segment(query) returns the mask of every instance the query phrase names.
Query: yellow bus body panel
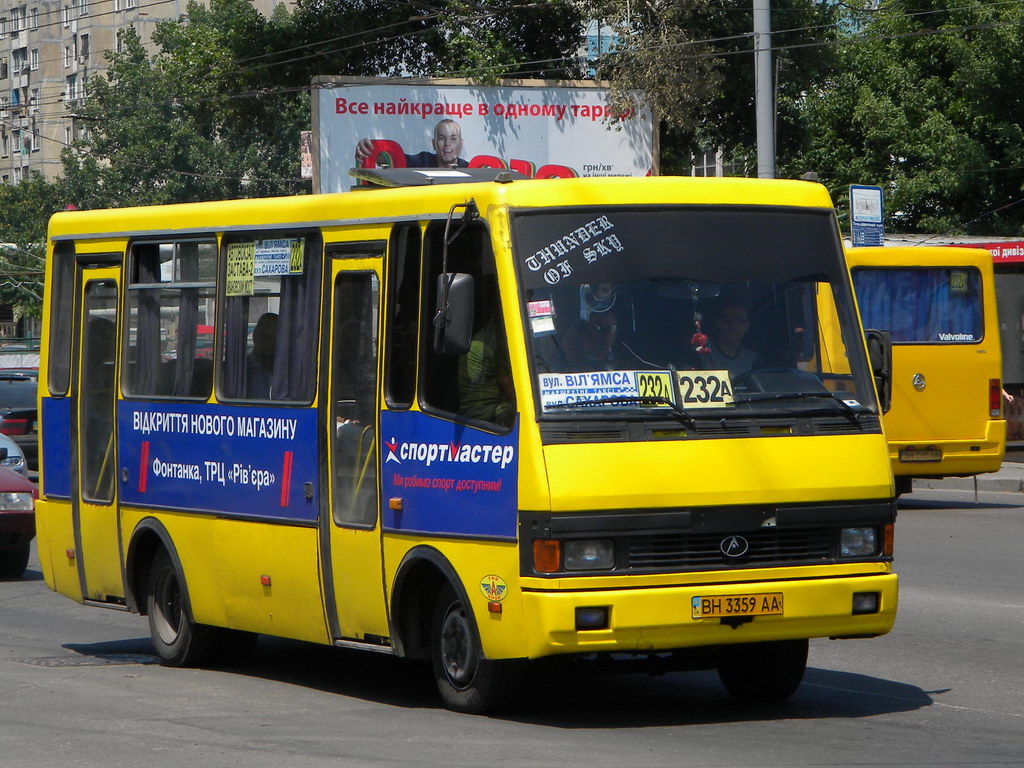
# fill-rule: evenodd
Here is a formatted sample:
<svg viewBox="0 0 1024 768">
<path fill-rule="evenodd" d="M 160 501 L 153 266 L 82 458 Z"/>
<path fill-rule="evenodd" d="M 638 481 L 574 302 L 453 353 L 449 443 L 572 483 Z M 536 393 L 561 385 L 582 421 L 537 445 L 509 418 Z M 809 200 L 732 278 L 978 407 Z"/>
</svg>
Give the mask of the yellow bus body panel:
<svg viewBox="0 0 1024 768">
<path fill-rule="evenodd" d="M 140 523 L 148 518 L 158 520 L 170 537 L 181 564 L 195 622 L 320 643 L 329 643 L 320 591 L 317 532 L 315 528 L 223 519 L 207 515 L 124 508 L 122 521 L 124 541 L 129 541 Z M 265 575 L 271 583 L 265 586 L 260 582 Z"/>
<path fill-rule="evenodd" d="M 554 445 L 544 447 L 550 484 L 552 511 L 600 509 L 626 509 L 761 503 L 796 503 L 883 498 L 891 496 L 891 478 L 886 462 L 885 443 L 880 434 L 859 435 L 728 439 L 698 439 L 658 442 L 585 445 Z"/>
<path fill-rule="evenodd" d="M 982 249 L 966 248 L 886 246 L 846 249 L 849 267 L 892 268 L 964 267 L 978 270 L 981 277 L 983 315 L 985 335 L 979 343 L 893 343 L 893 378 L 891 407 L 883 419 L 893 474 L 913 477 L 967 475 L 998 471 L 1005 455 L 1006 422 L 1003 417 L 991 417 L 989 409 L 989 381 L 1002 378 L 1001 350 L 991 253 Z M 900 460 L 900 451 L 907 449 L 937 449 L 943 451 L 940 462 L 906 462 Z M 923 375 L 926 386 L 919 390 L 913 385 L 916 374 Z"/>
<path fill-rule="evenodd" d="M 77 553 L 75 540 L 71 505 L 69 501 L 47 500 L 40 498 L 36 502 L 35 511 L 37 548 L 45 582 L 49 588 L 78 602 L 83 602 L 83 597 L 77 567 L 76 557 L 69 557 L 68 553 Z"/>
<path fill-rule="evenodd" d="M 525 645 L 523 605 L 520 600 L 519 551 L 515 542 L 489 542 L 454 539 L 434 539 L 427 544 L 448 561 L 459 575 L 474 615 L 485 655 L 491 658 L 523 658 Z M 397 569 L 408 551 L 425 543 L 422 539 L 404 534 L 386 534 L 383 543 L 387 584 L 393 584 Z M 485 595 L 481 586 L 490 575 L 498 576 L 508 586 L 501 600 L 492 601 Z M 488 602 L 499 602 L 501 612 L 490 612 Z"/>
</svg>

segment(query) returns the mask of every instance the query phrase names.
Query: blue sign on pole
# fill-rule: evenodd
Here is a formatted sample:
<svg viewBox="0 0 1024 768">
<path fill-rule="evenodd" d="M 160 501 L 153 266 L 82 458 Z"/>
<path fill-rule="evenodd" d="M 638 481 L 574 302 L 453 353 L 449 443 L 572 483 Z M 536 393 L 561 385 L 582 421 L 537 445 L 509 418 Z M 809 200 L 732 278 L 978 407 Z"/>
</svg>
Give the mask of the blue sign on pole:
<svg viewBox="0 0 1024 768">
<path fill-rule="evenodd" d="M 868 246 L 880 246 L 884 244 L 883 213 L 884 215 L 882 188 L 873 186 L 850 185 L 850 206 L 851 238 L 853 247 Z"/>
</svg>

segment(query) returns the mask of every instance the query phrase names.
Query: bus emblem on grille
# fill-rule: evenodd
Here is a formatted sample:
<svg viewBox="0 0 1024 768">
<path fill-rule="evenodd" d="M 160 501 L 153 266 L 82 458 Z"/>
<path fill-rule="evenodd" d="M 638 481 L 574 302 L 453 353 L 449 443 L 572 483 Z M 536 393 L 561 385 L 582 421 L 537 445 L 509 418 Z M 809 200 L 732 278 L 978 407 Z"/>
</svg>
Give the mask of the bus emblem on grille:
<svg viewBox="0 0 1024 768">
<path fill-rule="evenodd" d="M 720 544 L 720 550 L 726 557 L 735 558 L 745 555 L 749 549 L 749 542 L 742 536 L 733 535 L 722 540 Z"/>
</svg>

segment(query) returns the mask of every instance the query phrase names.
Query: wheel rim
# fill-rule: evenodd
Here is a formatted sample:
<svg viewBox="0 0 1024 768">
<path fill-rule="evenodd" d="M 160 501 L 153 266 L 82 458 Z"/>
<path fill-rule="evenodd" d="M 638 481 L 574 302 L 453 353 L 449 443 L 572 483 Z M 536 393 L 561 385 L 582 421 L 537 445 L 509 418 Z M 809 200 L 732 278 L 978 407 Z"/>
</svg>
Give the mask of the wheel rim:
<svg viewBox="0 0 1024 768">
<path fill-rule="evenodd" d="M 441 628 L 441 664 L 450 683 L 457 688 L 462 689 L 466 688 L 472 680 L 476 670 L 477 658 L 472 630 L 462 604 L 457 602 L 451 605 L 446 612 Z"/>
<path fill-rule="evenodd" d="M 173 644 L 177 638 L 180 631 L 182 616 L 181 593 L 176 576 L 172 568 L 163 568 L 158 576 L 154 590 L 155 626 L 161 640 L 168 645 Z"/>
</svg>

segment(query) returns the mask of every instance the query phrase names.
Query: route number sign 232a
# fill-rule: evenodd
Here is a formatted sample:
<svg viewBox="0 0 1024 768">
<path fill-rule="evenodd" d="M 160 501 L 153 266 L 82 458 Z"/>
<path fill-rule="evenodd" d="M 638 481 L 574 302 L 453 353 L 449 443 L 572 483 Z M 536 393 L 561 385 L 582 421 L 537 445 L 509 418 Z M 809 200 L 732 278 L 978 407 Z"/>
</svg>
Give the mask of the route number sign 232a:
<svg viewBox="0 0 1024 768">
<path fill-rule="evenodd" d="M 734 404 L 733 392 L 728 370 L 709 370 L 705 371 L 676 371 L 681 407 L 724 407 Z M 639 397 L 645 397 L 674 400 L 669 372 L 638 372 L 636 380 Z"/>
</svg>

